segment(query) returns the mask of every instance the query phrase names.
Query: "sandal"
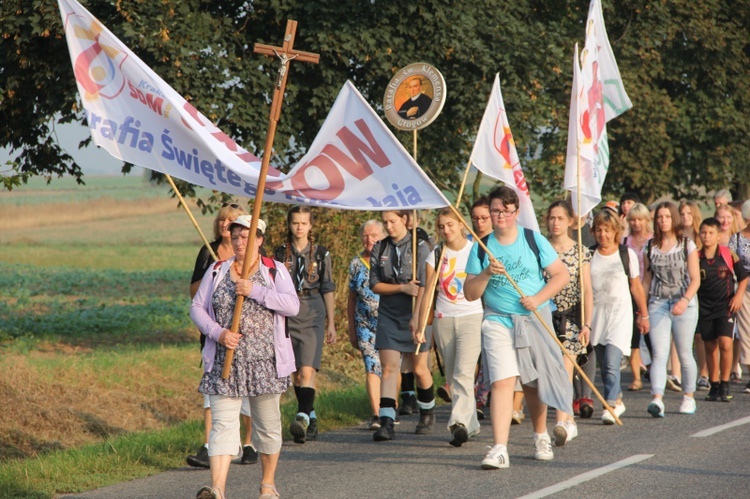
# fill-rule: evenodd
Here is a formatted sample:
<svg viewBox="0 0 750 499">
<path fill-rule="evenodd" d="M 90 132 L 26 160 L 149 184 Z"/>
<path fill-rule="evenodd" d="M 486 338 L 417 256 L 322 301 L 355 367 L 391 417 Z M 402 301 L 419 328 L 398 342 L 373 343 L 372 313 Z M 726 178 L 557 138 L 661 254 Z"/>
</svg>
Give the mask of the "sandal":
<svg viewBox="0 0 750 499">
<path fill-rule="evenodd" d="M 279 493 L 274 484 L 261 484 L 260 489 L 261 494 L 259 499 L 274 499 L 280 497 Z M 269 493 L 263 493 L 263 489 L 269 489 L 273 492 Z"/>
<path fill-rule="evenodd" d="M 641 380 L 634 380 L 633 382 L 628 388 L 629 391 L 637 391 L 641 390 L 643 386 Z"/>
</svg>

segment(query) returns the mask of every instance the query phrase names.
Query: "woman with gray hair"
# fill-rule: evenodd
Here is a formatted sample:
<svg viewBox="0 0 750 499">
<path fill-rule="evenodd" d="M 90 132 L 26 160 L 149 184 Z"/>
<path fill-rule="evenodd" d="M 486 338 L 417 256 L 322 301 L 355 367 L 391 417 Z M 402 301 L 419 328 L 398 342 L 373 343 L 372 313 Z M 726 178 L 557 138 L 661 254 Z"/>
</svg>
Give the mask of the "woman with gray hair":
<svg viewBox="0 0 750 499">
<path fill-rule="evenodd" d="M 372 416 L 369 426 L 369 430 L 378 430 L 380 426 L 378 413 L 380 401 L 380 386 L 382 370 L 378 351 L 375 348 L 375 335 L 377 326 L 379 295 L 372 292 L 369 285 L 370 263 L 371 252 L 375 244 L 386 236 L 385 228 L 380 220 L 372 219 L 362 224 L 359 233 L 364 249 L 358 256 L 354 257 L 349 266 L 349 288 L 347 310 L 349 339 L 352 346 L 361 352 L 366 374 L 366 387 L 372 410 Z"/>
<path fill-rule="evenodd" d="M 735 344 L 739 344 L 739 364 L 744 364 L 750 371 L 750 291 L 746 291 L 743 297 L 742 306 L 738 314 L 738 338 L 735 338 Z M 744 229 L 731 236 L 728 247 L 737 254 L 745 270 L 750 270 L 750 225 L 747 225 Z M 742 217 L 745 221 L 750 223 L 750 200 L 743 202 L 741 211 Z M 734 372 L 736 365 L 733 362 L 733 379 L 742 379 Z M 750 380 L 743 391 L 750 394 Z"/>
</svg>

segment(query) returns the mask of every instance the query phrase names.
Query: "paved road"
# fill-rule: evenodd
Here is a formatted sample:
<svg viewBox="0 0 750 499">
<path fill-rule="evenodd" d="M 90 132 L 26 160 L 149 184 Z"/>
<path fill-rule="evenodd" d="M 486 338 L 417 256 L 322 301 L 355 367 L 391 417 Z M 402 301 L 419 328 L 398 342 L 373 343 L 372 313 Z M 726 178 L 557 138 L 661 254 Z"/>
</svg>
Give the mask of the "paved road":
<svg viewBox="0 0 750 499">
<path fill-rule="evenodd" d="M 527 497 L 595 498 L 672 497 L 750 497 L 750 394 L 735 393 L 735 401 L 728 403 L 699 401 L 697 414 L 690 416 L 677 413 L 682 394 L 668 392 L 666 396 L 667 413 L 665 419 L 654 419 L 645 411 L 649 400 L 648 390 L 625 393 L 626 411 L 622 427 L 602 425 L 599 410 L 592 419 L 579 421 L 580 437 L 562 448 L 555 448 L 555 460 L 545 463 L 533 460 L 532 428 L 528 420 L 510 431 L 510 469 L 488 471 L 479 469 L 487 445 L 491 445 L 491 428 L 487 420 L 480 435 L 460 448 L 448 446 L 448 406 L 438 408 L 438 424 L 432 436 L 413 435 L 416 416 L 403 419 L 393 442 L 374 443 L 365 425 L 322 434 L 318 441 L 300 445 L 284 443 L 276 484 L 284 498 L 340 498 Z M 193 498 L 200 487 L 210 482 L 209 471 L 185 467 L 147 478 L 131 481 L 69 497 L 105 499 L 136 498 Z M 232 465 L 228 485 L 229 497 L 256 497 L 260 478 L 260 466 Z M 709 436 L 699 436 L 701 431 L 717 431 Z"/>
</svg>

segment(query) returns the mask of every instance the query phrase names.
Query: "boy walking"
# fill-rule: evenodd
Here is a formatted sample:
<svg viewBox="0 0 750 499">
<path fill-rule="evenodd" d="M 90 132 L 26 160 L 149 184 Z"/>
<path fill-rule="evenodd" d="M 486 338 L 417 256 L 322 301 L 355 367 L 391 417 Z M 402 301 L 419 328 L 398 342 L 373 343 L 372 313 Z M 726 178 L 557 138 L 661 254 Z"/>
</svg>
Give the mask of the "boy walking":
<svg viewBox="0 0 750 499">
<path fill-rule="evenodd" d="M 730 402 L 732 397 L 729 393 L 729 380 L 731 372 L 733 351 L 733 337 L 735 326 L 735 316 L 742 304 L 742 298 L 748 283 L 748 275 L 740 263 L 737 255 L 727 247 L 718 244 L 721 223 L 715 218 L 708 218 L 701 223 L 699 235 L 703 246 L 699 254 L 699 259 L 701 282 L 698 292 L 699 308 L 698 330 L 704 342 L 707 364 L 710 380 L 710 391 L 704 400 L 717 401 L 720 397 L 723 402 Z M 736 293 L 734 287 L 735 275 L 739 286 Z"/>
</svg>

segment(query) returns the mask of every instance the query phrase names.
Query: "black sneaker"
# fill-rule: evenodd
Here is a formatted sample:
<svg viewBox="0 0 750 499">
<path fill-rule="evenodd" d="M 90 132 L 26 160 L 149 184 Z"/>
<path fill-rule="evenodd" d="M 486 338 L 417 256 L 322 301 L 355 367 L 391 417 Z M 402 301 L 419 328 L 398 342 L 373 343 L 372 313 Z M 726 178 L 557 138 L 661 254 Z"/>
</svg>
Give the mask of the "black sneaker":
<svg viewBox="0 0 750 499">
<path fill-rule="evenodd" d="M 451 431 L 452 438 L 449 442 L 449 444 L 455 447 L 460 447 L 464 443 L 468 441 L 469 436 L 467 430 L 463 424 L 457 423 Z"/>
<path fill-rule="evenodd" d="M 421 435 L 431 434 L 433 429 L 433 425 L 435 421 L 434 409 L 420 409 L 420 419 L 416 427 L 415 432 L 416 434 Z"/>
<path fill-rule="evenodd" d="M 380 419 L 380 428 L 373 433 L 373 440 L 377 442 L 380 441 L 386 441 L 391 440 L 395 437 L 394 422 L 393 418 L 382 416 Z"/>
<path fill-rule="evenodd" d="M 709 393 L 705 397 L 705 401 L 717 401 L 719 398 L 720 385 L 719 382 L 715 382 L 711 381 L 710 386 Z"/>
<path fill-rule="evenodd" d="M 720 393 L 721 401 L 724 402 L 730 402 L 733 398 L 733 396 L 729 394 L 729 383 L 727 382 L 721 382 L 720 389 Z"/>
<path fill-rule="evenodd" d="M 293 441 L 296 443 L 304 444 L 306 440 L 307 436 L 307 431 L 309 424 L 303 415 L 299 414 L 295 418 L 295 419 L 290 425 L 290 432 L 293 437 Z"/>
<path fill-rule="evenodd" d="M 750 393 L 750 383 L 749 381 L 744 390 L 744 393 Z"/>
<path fill-rule="evenodd" d="M 480 420 L 484 420 L 485 418 L 485 416 L 484 411 L 482 407 L 477 407 L 476 412 L 477 410 L 477 419 Z"/>
<path fill-rule="evenodd" d="M 417 411 L 417 402 L 416 395 L 403 392 L 402 395 L 402 403 L 399 409 L 399 415 L 411 415 Z"/>
<path fill-rule="evenodd" d="M 244 465 L 251 464 L 256 464 L 258 461 L 258 453 L 256 449 L 251 445 L 244 445 L 243 450 L 242 457 L 239 463 Z"/>
<path fill-rule="evenodd" d="M 311 418 L 306 433 L 307 440 L 313 441 L 317 439 L 318 435 L 318 423 L 317 418 Z"/>
<path fill-rule="evenodd" d="M 196 455 L 192 455 L 188 456 L 186 460 L 188 465 L 195 467 L 206 468 L 210 468 L 208 452 L 207 446 L 203 445 L 197 451 Z"/>
</svg>

